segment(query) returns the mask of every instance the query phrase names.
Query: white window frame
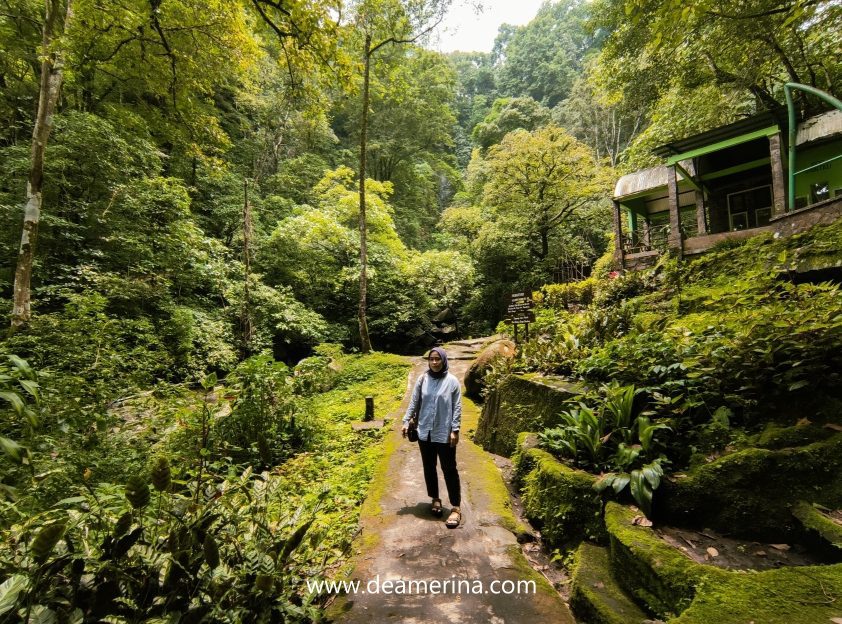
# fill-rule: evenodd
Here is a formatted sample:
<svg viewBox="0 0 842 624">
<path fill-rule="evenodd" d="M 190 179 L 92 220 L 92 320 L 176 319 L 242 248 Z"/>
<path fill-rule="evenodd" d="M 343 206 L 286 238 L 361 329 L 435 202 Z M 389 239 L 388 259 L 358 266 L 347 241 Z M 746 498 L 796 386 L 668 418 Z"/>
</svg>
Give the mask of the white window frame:
<svg viewBox="0 0 842 624">
<path fill-rule="evenodd" d="M 747 229 L 753 229 L 746 210 L 741 211 L 736 213 L 732 213 L 731 200 L 732 196 L 746 193 L 763 188 L 768 188 L 770 192 L 770 202 L 774 201 L 773 199 L 772 184 L 764 184 L 726 194 L 726 200 L 728 208 L 729 222 L 729 231 L 734 231 L 733 220 L 733 216 L 742 214 L 746 214 L 746 219 Z M 770 205 L 761 207 L 762 208 L 772 208 L 771 202 Z M 755 224 L 756 222 L 756 215 L 755 217 Z"/>
</svg>

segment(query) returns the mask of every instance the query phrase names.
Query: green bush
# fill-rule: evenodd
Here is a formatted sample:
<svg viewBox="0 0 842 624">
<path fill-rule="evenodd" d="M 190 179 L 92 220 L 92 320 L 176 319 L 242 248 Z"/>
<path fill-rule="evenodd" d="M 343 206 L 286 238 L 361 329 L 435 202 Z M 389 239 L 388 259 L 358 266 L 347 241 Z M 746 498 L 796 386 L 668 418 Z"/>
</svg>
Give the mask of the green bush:
<svg viewBox="0 0 842 624">
<path fill-rule="evenodd" d="M 321 502 L 292 512 L 279 510 L 277 492 L 264 479 L 249 470 L 215 483 L 210 496 L 196 498 L 190 493 L 151 491 L 145 474 L 135 474 L 124 489 L 105 484 L 64 500 L 56 507 L 12 526 L 2 534 L 5 547 L 0 555 L 0 574 L 5 580 L 1 590 L 0 617 L 29 621 L 148 621 L 150 617 L 165 620 L 232 622 L 309 622 L 317 617 L 321 596 L 308 592 L 304 580 L 323 573 L 331 554 L 320 550 L 321 537 L 312 527 Z"/>
<path fill-rule="evenodd" d="M 614 383 L 600 387 L 598 393 L 576 397 L 574 405 L 561 413 L 561 426 L 548 429 L 538 435 L 542 446 L 573 465 L 596 474 L 606 472 L 594 486 L 599 492 L 611 487 L 616 495 L 629 488 L 632 496 L 645 513 L 650 514 L 653 492 L 658 488 L 663 472 L 662 465 L 668 463 L 666 457 L 661 451 L 664 447 L 655 437 L 656 432 L 671 429 L 666 423 L 650 420 L 651 412 L 641 412 L 641 401 L 635 398 L 642 393 L 633 386 L 622 386 Z"/>
<path fill-rule="evenodd" d="M 267 467 L 279 464 L 301 448 L 308 436 L 303 425 L 304 419 L 298 418 L 300 409 L 299 401 L 294 392 L 294 382 L 287 366 L 280 362 L 276 362 L 267 355 L 258 355 L 250 358 L 239 364 L 229 377 L 227 391 L 235 397 L 230 413 L 215 420 L 211 437 L 222 454 L 232 457 L 235 462 Z"/>
<path fill-rule="evenodd" d="M 546 285 L 541 288 L 542 300 L 544 306 L 552 308 L 556 310 L 566 310 L 573 304 L 583 306 L 587 306 L 592 302 L 597 284 L 596 278 L 591 277 L 581 281 L 559 284 L 554 284 Z"/>
</svg>

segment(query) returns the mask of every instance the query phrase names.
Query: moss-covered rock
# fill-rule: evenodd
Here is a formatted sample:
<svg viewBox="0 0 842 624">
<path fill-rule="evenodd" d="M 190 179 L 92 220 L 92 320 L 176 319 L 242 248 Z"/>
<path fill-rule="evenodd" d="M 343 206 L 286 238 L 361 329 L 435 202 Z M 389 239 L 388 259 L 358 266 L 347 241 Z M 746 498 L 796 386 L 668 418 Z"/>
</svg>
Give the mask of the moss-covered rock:
<svg viewBox="0 0 842 624">
<path fill-rule="evenodd" d="M 605 517 L 611 545 L 611 569 L 620 586 L 636 600 L 670 624 L 745 624 L 752 622 L 767 624 L 812 624 L 831 621 L 835 617 L 842 617 L 842 606 L 838 605 L 842 592 L 842 565 L 787 567 L 760 572 L 728 571 L 694 562 L 660 539 L 651 528 L 634 525 L 635 509 L 608 502 Z"/>
<path fill-rule="evenodd" d="M 576 545 L 584 539 L 604 542 L 605 534 L 602 519 L 602 501 L 593 488 L 596 478 L 591 474 L 568 467 L 543 450 L 536 448 L 525 448 L 516 455 L 515 470 L 522 487 L 522 499 L 526 516 L 541 526 L 543 539 L 551 548 L 568 548 Z"/>
<path fill-rule="evenodd" d="M 611 574 L 607 548 L 586 543 L 582 543 L 576 553 L 576 561 L 572 581 L 570 605 L 578 621 L 588 624 L 639 624 L 649 619 L 646 615 L 621 588 Z"/>
<path fill-rule="evenodd" d="M 801 525 L 791 513 L 796 500 L 805 499 L 836 509 L 842 502 L 842 434 L 836 434 L 832 438 L 802 447 L 774 450 L 753 448 L 736 452 L 696 468 L 683 478 L 675 478 L 663 483 L 655 496 L 654 513 L 656 519 L 681 526 L 708 527 L 741 537 L 771 541 L 797 539 L 803 534 Z"/>
<path fill-rule="evenodd" d="M 642 514 L 635 509 L 608 502 L 605 511 L 605 524 L 610 540 L 612 573 L 622 588 L 640 604 L 663 619 L 679 614 L 691 605 L 699 587 L 713 579 L 719 579 L 725 572 L 711 566 L 699 565 L 686 557 L 656 536 L 651 528 L 633 525 L 634 518 Z"/>
<path fill-rule="evenodd" d="M 793 508 L 792 514 L 802 525 L 808 542 L 827 550 L 830 556 L 836 559 L 842 559 L 842 526 L 826 515 L 815 506 L 805 501 L 799 501 Z"/>
<path fill-rule="evenodd" d="M 511 456 L 516 448 L 517 435 L 524 431 L 539 431 L 558 424 L 558 415 L 562 410 L 565 402 L 583 391 L 581 387 L 564 379 L 541 376 L 536 374 L 510 375 L 488 398 L 483 408 L 474 441 L 488 451 L 500 455 Z"/>
<path fill-rule="evenodd" d="M 536 459 L 537 455 L 528 453 L 531 449 L 538 448 L 539 444 L 538 434 L 531 432 L 521 432 L 517 437 L 517 444 L 516 451 L 512 457 L 513 467 L 513 482 L 518 488 L 522 487 L 525 476 L 536 467 Z"/>
<path fill-rule="evenodd" d="M 505 339 L 501 339 L 493 342 L 483 349 L 478 355 L 467 371 L 464 378 L 465 395 L 473 399 L 479 399 L 483 388 L 483 382 L 486 374 L 490 368 L 491 364 L 497 356 L 511 359 L 515 357 L 516 347 L 515 342 Z"/>
<path fill-rule="evenodd" d="M 709 582 L 700 587 L 696 598 L 687 610 L 675 619 L 669 620 L 669 624 L 746 624 L 750 622 L 766 624 L 831 624 L 837 618 L 842 618 L 842 588 L 842 564 L 828 566 L 787 567 L 755 573 L 727 572 L 715 581 Z"/>
<path fill-rule="evenodd" d="M 769 423 L 763 431 L 754 438 L 749 441 L 752 446 L 774 450 L 808 445 L 818 441 L 827 439 L 833 435 L 833 429 L 821 427 L 811 423 L 807 424 L 799 424 L 789 427 L 785 427 L 775 423 Z"/>
</svg>

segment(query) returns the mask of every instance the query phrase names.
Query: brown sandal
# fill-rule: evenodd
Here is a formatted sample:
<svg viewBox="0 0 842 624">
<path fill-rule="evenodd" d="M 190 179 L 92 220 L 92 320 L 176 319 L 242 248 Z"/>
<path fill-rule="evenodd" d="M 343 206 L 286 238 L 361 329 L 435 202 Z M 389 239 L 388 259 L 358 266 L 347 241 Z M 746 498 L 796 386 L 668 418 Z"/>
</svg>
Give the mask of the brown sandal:
<svg viewBox="0 0 842 624">
<path fill-rule="evenodd" d="M 435 497 L 432 502 L 431 509 L 432 514 L 437 517 L 441 517 L 443 512 L 441 499 Z"/>
<path fill-rule="evenodd" d="M 452 529 L 456 528 L 460 525 L 461 521 L 461 512 L 459 508 L 453 508 L 446 522 L 446 526 Z"/>
</svg>

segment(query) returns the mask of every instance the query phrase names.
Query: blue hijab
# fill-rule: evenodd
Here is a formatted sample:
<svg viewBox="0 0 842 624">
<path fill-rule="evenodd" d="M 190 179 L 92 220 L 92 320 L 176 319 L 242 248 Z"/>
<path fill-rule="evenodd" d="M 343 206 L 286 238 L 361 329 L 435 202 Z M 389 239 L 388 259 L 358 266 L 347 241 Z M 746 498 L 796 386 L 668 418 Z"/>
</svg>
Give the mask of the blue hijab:
<svg viewBox="0 0 842 624">
<path fill-rule="evenodd" d="M 427 374 L 434 378 L 441 378 L 446 376 L 448 372 L 449 366 L 448 361 L 448 357 L 446 353 L 443 348 L 439 347 L 433 347 L 428 354 L 428 356 L 434 352 L 438 354 L 441 357 L 443 365 L 442 369 L 438 372 L 434 372 L 432 369 L 428 369 Z"/>
</svg>

